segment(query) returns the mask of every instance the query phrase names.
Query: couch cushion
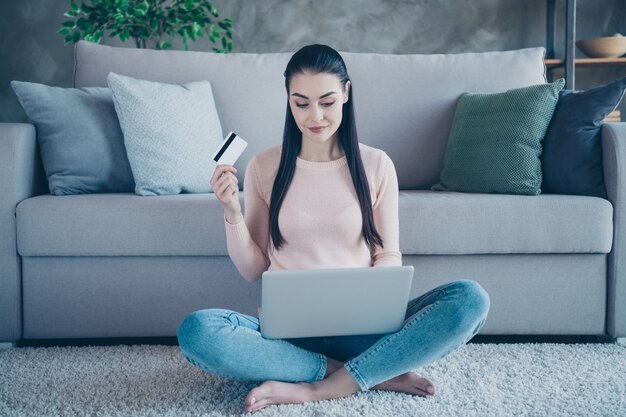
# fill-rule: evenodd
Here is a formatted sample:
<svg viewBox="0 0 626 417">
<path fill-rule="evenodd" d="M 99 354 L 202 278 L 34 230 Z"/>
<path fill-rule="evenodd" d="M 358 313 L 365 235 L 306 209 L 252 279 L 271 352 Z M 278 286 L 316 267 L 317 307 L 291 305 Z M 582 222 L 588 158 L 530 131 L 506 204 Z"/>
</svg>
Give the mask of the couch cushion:
<svg viewBox="0 0 626 417">
<path fill-rule="evenodd" d="M 389 54 L 342 52 L 351 81 L 359 140 L 368 145 L 382 149 L 391 157 L 396 167 L 400 189 L 427 189 L 437 182 L 443 166 L 443 158 L 457 100 L 462 93 L 469 91 L 491 93 L 545 82 L 544 47 L 507 51 L 452 54 Z M 235 165 L 239 181 L 242 185 L 244 169 L 252 156 L 268 148 L 281 144 L 287 103 L 283 72 L 293 52 L 277 53 L 237 53 L 221 54 L 198 51 L 160 50 L 107 46 L 80 40 L 75 46 L 74 86 L 106 86 L 106 76 L 110 72 L 148 80 L 170 83 L 180 83 L 207 79 L 211 83 L 216 106 L 224 132 L 234 131 L 249 142 L 249 146 Z"/>
<path fill-rule="evenodd" d="M 549 253 L 609 253 L 612 245 L 613 227 L 613 205 L 607 200 L 595 197 L 545 194 L 536 196 L 452 192 L 446 191 L 401 191 L 399 200 L 400 220 L 400 248 L 402 253 L 427 254 Z"/>
<path fill-rule="evenodd" d="M 16 207 L 18 238 L 18 252 L 23 256 L 140 256 L 227 255 L 223 214 L 223 210 L 214 193 L 181 194 L 146 197 L 128 193 L 102 194 L 61 196 L 42 195 L 24 200 Z"/>
<path fill-rule="evenodd" d="M 400 250 L 404 254 L 554 253 L 609 253 L 612 245 L 612 206 L 609 201 L 591 196 L 545 195 L 533 196 L 422 191 L 400 191 L 399 202 L 400 226 Z M 227 256 L 222 207 L 214 194 L 181 194 L 150 198 L 124 193 L 63 196 L 42 195 L 24 200 L 17 207 L 18 253 L 23 256 Z M 244 213 L 243 193 L 239 192 Z"/>
</svg>

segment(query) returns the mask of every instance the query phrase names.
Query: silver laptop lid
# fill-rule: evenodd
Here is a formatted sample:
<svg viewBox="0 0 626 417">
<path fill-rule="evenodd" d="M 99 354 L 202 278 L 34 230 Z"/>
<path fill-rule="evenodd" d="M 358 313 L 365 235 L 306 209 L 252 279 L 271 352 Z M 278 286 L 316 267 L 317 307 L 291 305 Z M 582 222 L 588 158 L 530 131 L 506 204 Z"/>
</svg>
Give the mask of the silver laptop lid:
<svg viewBox="0 0 626 417">
<path fill-rule="evenodd" d="M 413 266 L 293 270 L 265 271 L 262 276 L 261 335 L 267 338 L 287 338 L 390 333 L 397 331 L 402 327 L 411 289 L 414 270 Z"/>
</svg>

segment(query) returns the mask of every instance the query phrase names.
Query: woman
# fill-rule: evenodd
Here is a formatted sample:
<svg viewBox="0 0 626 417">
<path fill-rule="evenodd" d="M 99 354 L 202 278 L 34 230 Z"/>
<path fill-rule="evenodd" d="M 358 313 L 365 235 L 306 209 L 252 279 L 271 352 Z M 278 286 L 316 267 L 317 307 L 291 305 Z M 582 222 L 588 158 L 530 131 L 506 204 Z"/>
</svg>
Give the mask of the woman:
<svg viewBox="0 0 626 417">
<path fill-rule="evenodd" d="M 398 185 L 394 164 L 385 152 L 358 142 L 355 124 L 352 87 L 344 62 L 339 53 L 328 46 L 316 44 L 303 47 L 292 56 L 284 73 L 288 99 L 282 144 L 255 155 L 247 165 L 244 178 L 245 220 L 241 213 L 235 167 L 218 165 L 211 180 L 212 189 L 223 206 L 228 252 L 234 264 L 245 279 L 253 283 L 267 269 L 289 269 L 398 266 L 402 264 L 399 248 Z M 297 403 L 342 397 L 372 388 L 429 396 L 434 394 L 434 383 L 411 371 L 443 357 L 469 341 L 483 327 L 489 308 L 489 296 L 474 280 L 462 279 L 445 284 L 409 301 L 402 330 L 389 334 L 283 339 L 266 339 L 261 336 L 258 318 L 226 309 L 207 309 L 194 312 L 183 320 L 177 334 L 182 353 L 189 362 L 206 371 L 229 378 L 266 381 L 250 391 L 245 400 L 245 411 L 256 411 L 270 404 Z"/>
</svg>

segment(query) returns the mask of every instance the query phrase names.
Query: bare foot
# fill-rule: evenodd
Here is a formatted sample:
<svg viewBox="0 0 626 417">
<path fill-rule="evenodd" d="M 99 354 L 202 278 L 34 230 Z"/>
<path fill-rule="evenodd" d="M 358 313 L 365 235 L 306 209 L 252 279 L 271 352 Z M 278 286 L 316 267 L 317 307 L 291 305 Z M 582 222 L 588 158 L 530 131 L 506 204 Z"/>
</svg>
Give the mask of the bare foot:
<svg viewBox="0 0 626 417">
<path fill-rule="evenodd" d="M 420 376 L 413 371 L 408 372 L 376 385 L 371 389 L 382 390 L 386 390 L 405 393 L 424 397 L 429 396 L 434 396 L 435 392 L 434 384 L 429 380 Z M 433 390 L 432 394 L 426 391 L 427 387 L 432 387 Z"/>
<path fill-rule="evenodd" d="M 254 388 L 250 391 L 245 400 L 245 412 L 254 412 L 269 405 L 276 404 L 283 404 L 287 403 L 292 404 L 304 403 L 312 400 L 311 393 L 311 384 L 305 382 L 295 383 L 291 383 L 269 380 Z"/>
<path fill-rule="evenodd" d="M 431 381 L 418 375 L 414 372 L 410 371 L 374 386 L 372 389 L 379 390 L 387 390 L 421 396 L 433 396 L 435 392 L 434 385 Z M 343 366 L 343 362 L 327 357 L 328 367 L 325 377 L 339 368 Z M 433 386 L 433 394 L 426 391 L 428 386 Z"/>
<path fill-rule="evenodd" d="M 254 388 L 247 395 L 245 401 L 245 412 L 254 412 L 269 405 L 276 404 L 295 404 L 307 402 L 314 400 L 313 385 L 307 382 L 291 383 L 269 380 Z M 434 384 L 429 380 L 418 375 L 411 371 L 376 385 L 371 389 L 380 390 L 387 390 L 421 396 L 430 396 L 434 395 Z M 325 377 L 342 367 L 344 363 L 328 357 L 328 369 Z M 433 386 L 433 393 L 428 393 L 425 389 L 429 386 Z"/>
</svg>

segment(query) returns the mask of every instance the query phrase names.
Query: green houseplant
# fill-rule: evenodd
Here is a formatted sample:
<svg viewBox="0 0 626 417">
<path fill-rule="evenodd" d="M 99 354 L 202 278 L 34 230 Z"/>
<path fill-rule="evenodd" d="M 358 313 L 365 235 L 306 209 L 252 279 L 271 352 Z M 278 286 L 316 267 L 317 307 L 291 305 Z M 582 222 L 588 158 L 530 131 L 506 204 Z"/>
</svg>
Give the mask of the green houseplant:
<svg viewBox="0 0 626 417">
<path fill-rule="evenodd" d="M 100 0 L 82 1 L 80 5 L 70 0 L 70 10 L 63 15 L 74 19 L 62 23 L 62 27 L 56 32 L 66 37 L 64 44 L 82 39 L 98 43 L 107 31 L 110 37 L 118 36 L 122 42 L 133 37 L 137 48 L 146 48 L 147 41 L 153 41 L 156 49 L 170 49 L 172 44 L 163 39 L 166 35 L 173 38 L 179 35 L 183 38 L 184 49 L 188 50 L 188 39 L 194 41 L 205 32 L 214 44 L 221 43 L 221 48 L 212 47 L 213 51 L 220 53 L 232 52 L 232 21 L 227 18 L 220 21 L 214 21 L 218 16 L 217 9 L 207 0 Z"/>
</svg>

